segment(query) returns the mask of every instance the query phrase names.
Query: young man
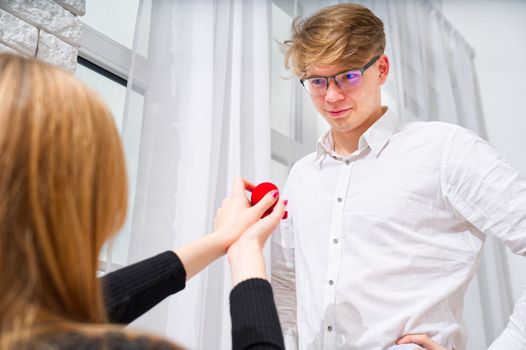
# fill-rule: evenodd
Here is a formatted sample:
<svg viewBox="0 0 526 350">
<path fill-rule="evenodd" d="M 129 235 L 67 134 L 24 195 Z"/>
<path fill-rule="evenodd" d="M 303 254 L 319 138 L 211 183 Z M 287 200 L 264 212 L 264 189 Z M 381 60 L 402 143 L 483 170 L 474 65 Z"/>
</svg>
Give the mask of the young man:
<svg viewBox="0 0 526 350">
<path fill-rule="evenodd" d="M 390 109 L 381 105 L 380 88 L 389 75 L 389 59 L 384 55 L 385 37 L 382 21 L 361 5 L 343 4 L 323 9 L 311 17 L 293 24 L 291 40 L 286 42 L 286 60 L 300 79 L 318 111 L 330 125 L 331 130 L 318 141 L 315 152 L 298 161 L 289 173 L 284 196 L 289 199 L 289 219 L 282 223 L 280 232 L 273 236 L 272 282 L 287 347 L 303 349 L 406 349 L 396 341 L 406 334 L 424 334 L 448 349 L 465 350 L 466 338 L 462 318 L 464 293 L 477 268 L 485 237 L 492 234 L 517 254 L 526 255 L 526 182 L 490 145 L 473 133 L 457 126 L 438 122 L 401 123 Z M 526 293 L 517 305 L 508 327 L 492 347 L 500 349 L 525 349 Z M 420 342 L 424 347 L 431 348 L 431 343 Z M 419 343 L 417 336 L 411 342 Z"/>
</svg>

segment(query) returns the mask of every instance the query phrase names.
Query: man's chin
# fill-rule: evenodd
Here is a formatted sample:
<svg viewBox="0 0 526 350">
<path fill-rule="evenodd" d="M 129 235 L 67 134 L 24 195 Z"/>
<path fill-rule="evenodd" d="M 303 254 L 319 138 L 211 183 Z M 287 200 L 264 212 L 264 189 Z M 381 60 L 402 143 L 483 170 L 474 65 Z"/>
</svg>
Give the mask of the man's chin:
<svg viewBox="0 0 526 350">
<path fill-rule="evenodd" d="M 356 126 L 350 123 L 346 122 L 347 123 L 330 123 L 331 129 L 332 130 L 339 133 L 344 133 L 352 131 L 356 128 Z"/>
</svg>

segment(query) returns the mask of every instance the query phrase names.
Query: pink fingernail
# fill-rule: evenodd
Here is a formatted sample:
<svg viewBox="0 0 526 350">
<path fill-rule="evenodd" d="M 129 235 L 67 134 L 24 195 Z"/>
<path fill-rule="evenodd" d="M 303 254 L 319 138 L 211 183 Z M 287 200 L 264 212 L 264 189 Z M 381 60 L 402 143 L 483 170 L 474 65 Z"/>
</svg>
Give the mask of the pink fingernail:
<svg viewBox="0 0 526 350">
<path fill-rule="evenodd" d="M 275 190 L 272 196 L 274 197 L 272 198 L 277 198 L 279 195 L 279 191 L 277 190 Z"/>
<path fill-rule="evenodd" d="M 284 205 L 287 205 L 288 204 L 288 200 L 284 200 Z"/>
</svg>

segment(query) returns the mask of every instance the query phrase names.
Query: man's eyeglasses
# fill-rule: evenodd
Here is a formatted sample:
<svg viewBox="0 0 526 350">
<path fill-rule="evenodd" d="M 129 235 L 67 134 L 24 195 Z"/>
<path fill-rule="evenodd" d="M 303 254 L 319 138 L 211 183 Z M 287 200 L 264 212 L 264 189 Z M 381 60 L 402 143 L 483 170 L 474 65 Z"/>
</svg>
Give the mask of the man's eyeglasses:
<svg viewBox="0 0 526 350">
<path fill-rule="evenodd" d="M 323 95 L 325 94 L 329 85 L 329 81 L 332 79 L 339 88 L 343 90 L 349 90 L 359 85 L 362 80 L 364 72 L 376 62 L 381 56 L 376 56 L 362 67 L 348 70 L 339 73 L 333 76 L 326 77 L 320 76 L 315 76 L 299 80 L 309 94 L 314 96 Z"/>
</svg>

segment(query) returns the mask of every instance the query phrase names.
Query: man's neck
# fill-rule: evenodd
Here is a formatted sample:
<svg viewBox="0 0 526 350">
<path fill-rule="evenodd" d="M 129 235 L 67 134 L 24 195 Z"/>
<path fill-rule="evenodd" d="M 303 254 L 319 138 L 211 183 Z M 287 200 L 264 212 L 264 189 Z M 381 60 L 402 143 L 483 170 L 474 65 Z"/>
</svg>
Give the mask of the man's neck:
<svg viewBox="0 0 526 350">
<path fill-rule="evenodd" d="M 382 106 L 379 111 L 374 114 L 358 127 L 355 129 L 345 132 L 339 132 L 332 129 L 332 134 L 334 145 L 334 151 L 338 154 L 344 156 L 350 155 L 358 149 L 358 145 L 360 137 L 379 119 L 380 119 L 387 110 L 387 107 Z"/>
</svg>

